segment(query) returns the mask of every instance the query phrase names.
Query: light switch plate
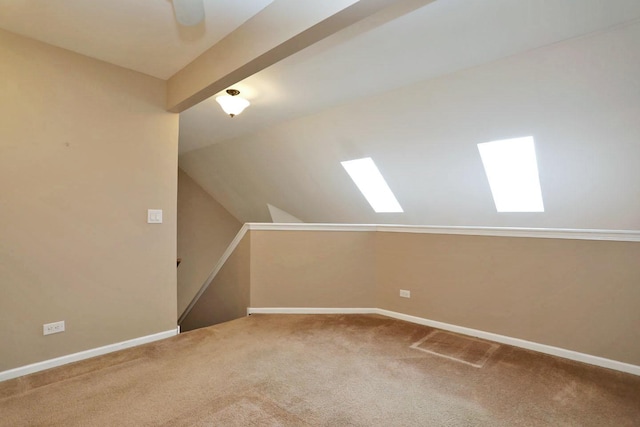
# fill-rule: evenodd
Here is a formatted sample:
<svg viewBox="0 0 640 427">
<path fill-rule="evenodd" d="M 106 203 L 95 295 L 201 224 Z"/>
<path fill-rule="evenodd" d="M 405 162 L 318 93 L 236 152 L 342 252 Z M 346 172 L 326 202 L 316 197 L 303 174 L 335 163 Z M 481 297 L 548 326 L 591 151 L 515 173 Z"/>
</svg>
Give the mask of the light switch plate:
<svg viewBox="0 0 640 427">
<path fill-rule="evenodd" d="M 162 215 L 163 211 L 160 209 L 150 209 L 149 208 L 148 213 L 147 223 L 161 223 L 163 222 Z"/>
</svg>

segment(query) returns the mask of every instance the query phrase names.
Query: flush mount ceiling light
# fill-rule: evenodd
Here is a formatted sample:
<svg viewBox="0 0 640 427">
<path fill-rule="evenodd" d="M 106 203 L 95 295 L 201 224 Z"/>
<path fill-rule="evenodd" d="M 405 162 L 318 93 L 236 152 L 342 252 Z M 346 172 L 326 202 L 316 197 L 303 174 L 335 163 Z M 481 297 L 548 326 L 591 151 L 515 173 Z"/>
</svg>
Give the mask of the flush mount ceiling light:
<svg viewBox="0 0 640 427">
<path fill-rule="evenodd" d="M 197 25 L 204 20 L 205 15 L 204 4 L 204 0 L 173 0 L 173 4 L 175 16 L 178 23 L 184 26 L 193 26 Z"/>
<path fill-rule="evenodd" d="M 237 90 L 233 89 L 229 89 L 225 91 L 229 94 L 217 97 L 216 96 L 216 100 L 220 105 L 224 111 L 232 117 L 236 115 L 241 113 L 244 109 L 250 105 L 250 102 L 244 98 L 237 96 L 241 93 Z"/>
</svg>

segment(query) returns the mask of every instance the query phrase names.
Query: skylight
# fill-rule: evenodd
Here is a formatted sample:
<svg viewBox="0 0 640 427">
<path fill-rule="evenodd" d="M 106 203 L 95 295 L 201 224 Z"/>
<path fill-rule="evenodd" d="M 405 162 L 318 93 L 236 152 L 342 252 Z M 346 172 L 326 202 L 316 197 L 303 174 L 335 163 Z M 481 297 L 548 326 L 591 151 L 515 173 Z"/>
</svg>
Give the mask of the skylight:
<svg viewBox="0 0 640 427">
<path fill-rule="evenodd" d="M 544 212 L 543 204 L 533 136 L 503 140 L 477 144 L 490 186 L 497 211 L 502 212 Z"/>
<path fill-rule="evenodd" d="M 403 210 L 375 164 L 371 158 L 365 158 L 340 162 L 376 213 L 388 213 L 403 212 Z"/>
</svg>

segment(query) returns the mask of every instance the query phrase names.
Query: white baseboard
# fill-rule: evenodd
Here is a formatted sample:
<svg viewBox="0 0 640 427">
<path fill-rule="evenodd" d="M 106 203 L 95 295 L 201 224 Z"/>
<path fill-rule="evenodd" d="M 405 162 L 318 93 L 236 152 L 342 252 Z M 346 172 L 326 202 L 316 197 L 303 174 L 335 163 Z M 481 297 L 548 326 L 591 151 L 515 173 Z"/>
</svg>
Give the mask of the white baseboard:
<svg viewBox="0 0 640 427">
<path fill-rule="evenodd" d="M 100 347 L 63 356 L 0 372 L 0 382 L 44 370 L 93 357 L 136 346 L 167 338 L 177 335 L 179 331 L 175 329 L 141 337 Z"/>
<path fill-rule="evenodd" d="M 636 375 L 640 376 L 640 366 L 630 364 L 587 354 L 552 346 L 465 327 L 455 325 L 378 308 L 257 308 L 253 307 L 246 310 L 248 314 L 256 313 L 275 314 L 378 314 L 397 319 L 466 335 L 530 350 L 563 358 Z"/>
<path fill-rule="evenodd" d="M 374 314 L 378 313 L 378 309 L 372 308 L 324 308 L 302 307 L 297 308 L 281 307 L 273 308 L 267 307 L 269 308 L 247 308 L 247 315 L 256 314 Z"/>
</svg>

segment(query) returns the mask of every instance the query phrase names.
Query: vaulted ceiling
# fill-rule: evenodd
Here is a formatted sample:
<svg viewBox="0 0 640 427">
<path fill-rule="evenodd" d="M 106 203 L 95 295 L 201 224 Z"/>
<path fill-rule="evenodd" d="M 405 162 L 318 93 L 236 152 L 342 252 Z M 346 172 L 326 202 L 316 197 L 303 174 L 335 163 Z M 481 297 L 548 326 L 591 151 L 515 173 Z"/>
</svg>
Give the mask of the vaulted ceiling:
<svg viewBox="0 0 640 427">
<path fill-rule="evenodd" d="M 270 221 L 274 211 L 308 222 L 376 223 L 619 229 L 640 229 L 640 78 L 640 3 L 636 0 L 402 0 L 394 1 L 360 0 L 309 1 L 303 9 L 275 15 L 272 11 L 288 3 L 284 0 L 249 0 L 241 2 L 205 0 L 207 21 L 198 28 L 181 28 L 174 20 L 170 1 L 138 2 L 116 0 L 88 3 L 78 0 L 42 4 L 30 1 L 0 0 L 0 27 L 167 80 L 203 52 L 250 27 L 252 19 L 269 16 L 268 27 L 276 34 L 316 14 L 320 20 L 355 3 L 379 3 L 377 13 L 353 20 L 317 42 L 291 49 L 292 54 L 262 66 L 227 84 L 240 90 L 253 104 L 233 120 L 223 113 L 212 97 L 180 114 L 180 167 L 241 221 Z M 497 213 L 476 144 L 521 136 L 534 136 L 545 209 L 543 213 Z M 374 213 L 339 162 L 363 157 L 373 158 L 404 209 L 404 213 Z"/>
<path fill-rule="evenodd" d="M 246 112 L 230 120 L 211 99 L 181 114 L 181 167 L 242 221 L 270 221 L 268 203 L 306 222 L 375 223 L 613 229 L 640 229 L 640 115 L 640 3 L 633 1 L 572 1 L 439 0 L 370 27 L 340 32 L 234 85 L 253 102 Z M 545 213 L 497 213 L 476 145 L 480 142 L 533 135 L 536 144 Z M 375 213 L 342 168 L 340 161 L 372 156 L 403 208 L 405 213 Z"/>
</svg>

